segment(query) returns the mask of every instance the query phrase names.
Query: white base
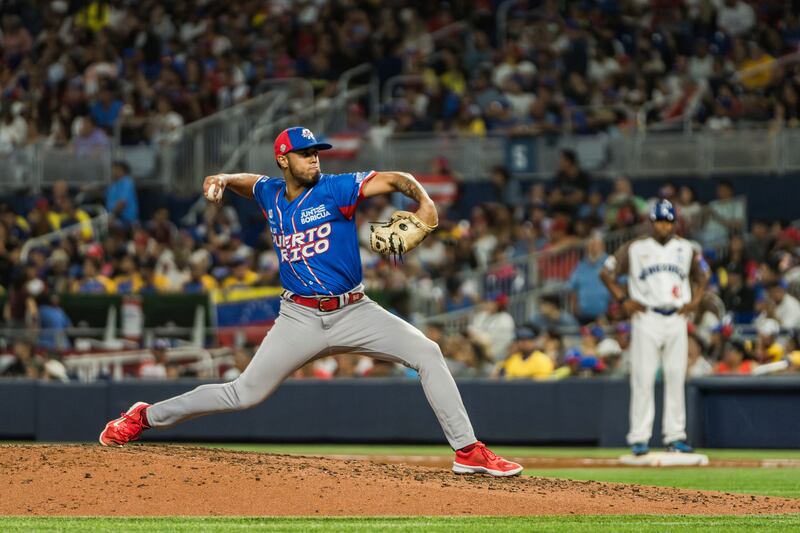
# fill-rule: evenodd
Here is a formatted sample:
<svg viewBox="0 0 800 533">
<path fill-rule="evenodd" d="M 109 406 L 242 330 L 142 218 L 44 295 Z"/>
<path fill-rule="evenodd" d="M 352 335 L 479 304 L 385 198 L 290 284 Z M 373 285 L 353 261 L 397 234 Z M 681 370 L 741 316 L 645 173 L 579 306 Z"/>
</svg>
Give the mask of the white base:
<svg viewBox="0 0 800 533">
<path fill-rule="evenodd" d="M 624 465 L 637 466 L 654 466 L 658 467 L 671 466 L 705 466 L 709 464 L 709 460 L 706 455 L 694 453 L 664 452 L 651 452 L 642 456 L 626 455 L 620 457 L 619 462 Z"/>
</svg>

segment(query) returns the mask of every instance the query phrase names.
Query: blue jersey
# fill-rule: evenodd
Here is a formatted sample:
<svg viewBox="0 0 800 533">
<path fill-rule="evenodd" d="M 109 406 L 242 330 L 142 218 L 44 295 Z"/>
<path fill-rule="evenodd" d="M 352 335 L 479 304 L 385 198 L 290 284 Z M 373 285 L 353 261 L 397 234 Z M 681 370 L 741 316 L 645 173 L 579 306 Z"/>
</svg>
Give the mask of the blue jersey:
<svg viewBox="0 0 800 533">
<path fill-rule="evenodd" d="M 286 184 L 282 178 L 261 177 L 254 185 L 254 197 L 268 221 L 274 246 L 279 259 L 279 270 L 281 282 L 284 288 L 303 296 L 342 294 L 355 288 L 362 280 L 362 268 L 356 226 L 354 216 L 358 204 L 363 198 L 362 189 L 364 184 L 375 175 L 375 171 L 340 174 L 322 174 L 318 182 L 290 202 L 285 198 Z"/>
</svg>

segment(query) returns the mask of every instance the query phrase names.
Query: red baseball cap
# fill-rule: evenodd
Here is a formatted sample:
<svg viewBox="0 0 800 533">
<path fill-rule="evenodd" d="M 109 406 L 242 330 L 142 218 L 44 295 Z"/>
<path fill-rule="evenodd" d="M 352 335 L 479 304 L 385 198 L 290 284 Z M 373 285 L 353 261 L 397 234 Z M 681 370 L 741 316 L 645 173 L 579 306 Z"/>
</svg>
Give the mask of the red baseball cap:
<svg viewBox="0 0 800 533">
<path fill-rule="evenodd" d="M 93 243 L 86 249 L 85 256 L 98 259 L 102 259 L 104 255 L 104 251 L 102 245 L 98 243 Z"/>
<path fill-rule="evenodd" d="M 310 148 L 315 148 L 319 150 L 327 150 L 332 148 L 332 144 L 318 142 L 311 131 L 306 128 L 297 126 L 286 129 L 278 135 L 274 143 L 274 149 L 275 157 L 286 154 L 290 152 Z"/>
</svg>

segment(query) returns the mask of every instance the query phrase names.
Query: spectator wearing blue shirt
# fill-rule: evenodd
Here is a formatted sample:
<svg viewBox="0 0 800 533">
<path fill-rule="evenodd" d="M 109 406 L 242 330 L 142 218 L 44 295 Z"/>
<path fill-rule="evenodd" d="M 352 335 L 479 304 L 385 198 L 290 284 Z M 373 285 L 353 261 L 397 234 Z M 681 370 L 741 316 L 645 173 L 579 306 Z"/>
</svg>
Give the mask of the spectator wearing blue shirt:
<svg viewBox="0 0 800 533">
<path fill-rule="evenodd" d="M 106 210 L 128 226 L 137 221 L 139 216 L 138 203 L 134 181 L 130 174 L 130 166 L 124 161 L 115 161 L 112 167 L 112 176 L 114 181 L 110 184 L 106 192 Z"/>
<path fill-rule="evenodd" d="M 90 111 L 92 117 L 96 125 L 104 129 L 109 133 L 112 133 L 120 112 L 123 106 L 123 102 L 119 99 L 114 97 L 113 93 L 109 87 L 105 87 L 100 90 L 99 97 L 91 106 Z"/>
<path fill-rule="evenodd" d="M 458 278 L 452 277 L 447 279 L 447 292 L 444 304 L 446 313 L 456 311 L 474 306 L 476 302 L 475 298 L 465 290 L 464 284 Z"/>
<path fill-rule="evenodd" d="M 594 235 L 587 241 L 584 259 L 580 261 L 570 277 L 569 282 L 571 303 L 580 324 L 587 324 L 606 312 L 610 301 L 610 294 L 600 279 L 599 275 L 607 256 L 604 252 L 604 243 L 600 236 Z"/>
<path fill-rule="evenodd" d="M 58 295 L 47 296 L 43 295 L 39 308 L 40 331 L 38 345 L 41 347 L 52 350 L 58 350 L 69 349 L 71 346 L 70 341 L 66 334 L 66 329 L 72 326 L 71 320 L 60 306 L 60 299 Z"/>
<path fill-rule="evenodd" d="M 539 300 L 538 308 L 538 312 L 531 317 L 530 324 L 540 331 L 547 331 L 552 330 L 561 333 L 578 327 L 579 324 L 575 317 L 566 310 L 560 308 L 559 296 L 550 294 L 542 296 Z"/>
</svg>

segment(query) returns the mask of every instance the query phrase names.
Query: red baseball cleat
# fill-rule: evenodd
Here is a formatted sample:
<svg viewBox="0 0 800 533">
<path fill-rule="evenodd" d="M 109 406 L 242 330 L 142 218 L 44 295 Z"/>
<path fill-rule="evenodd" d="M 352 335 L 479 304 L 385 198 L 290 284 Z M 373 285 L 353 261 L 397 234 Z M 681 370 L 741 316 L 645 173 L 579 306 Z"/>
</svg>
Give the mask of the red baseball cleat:
<svg viewBox="0 0 800 533">
<path fill-rule="evenodd" d="M 521 465 L 504 459 L 496 455 L 481 442 L 476 442 L 468 453 L 457 449 L 452 471 L 458 474 L 483 473 L 498 477 L 504 477 L 517 475 L 524 469 Z"/>
<path fill-rule="evenodd" d="M 130 441 L 138 440 L 143 430 L 149 428 L 142 412 L 151 405 L 143 402 L 137 402 L 126 412 L 122 413 L 120 418 L 113 420 L 106 424 L 104 429 L 99 436 L 99 443 L 105 446 L 122 446 Z"/>
</svg>

